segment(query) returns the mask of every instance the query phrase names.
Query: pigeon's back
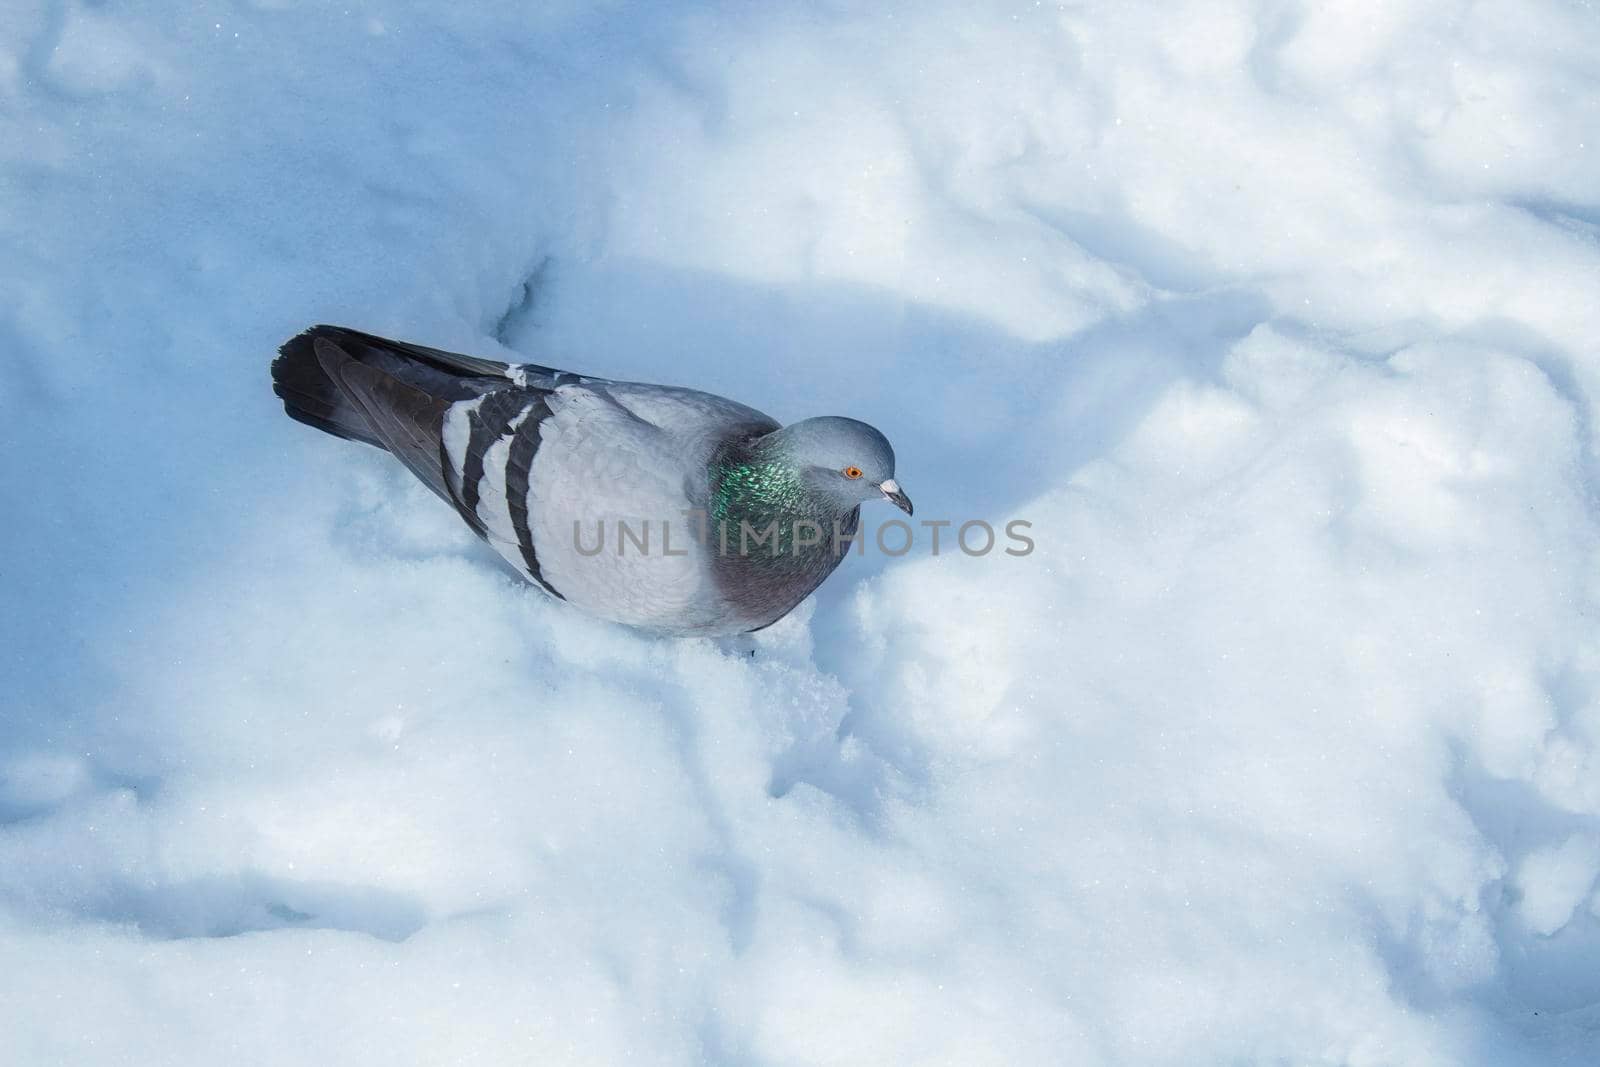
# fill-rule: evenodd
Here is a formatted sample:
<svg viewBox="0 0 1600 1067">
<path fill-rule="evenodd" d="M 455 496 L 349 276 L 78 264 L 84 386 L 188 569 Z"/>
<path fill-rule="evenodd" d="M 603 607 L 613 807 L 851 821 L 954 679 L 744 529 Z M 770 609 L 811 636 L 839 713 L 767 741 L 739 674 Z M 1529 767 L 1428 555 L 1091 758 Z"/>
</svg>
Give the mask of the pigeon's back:
<svg viewBox="0 0 1600 1067">
<path fill-rule="evenodd" d="M 446 502 L 518 572 L 551 594 L 604 618 L 667 634 L 739 633 L 772 620 L 748 617 L 718 592 L 705 525 L 711 464 L 717 455 L 779 428 L 773 419 L 749 407 L 695 390 L 591 378 L 531 364 L 507 364 L 386 339 L 339 327 L 317 326 L 285 343 L 273 365 L 274 388 L 292 417 L 330 433 L 387 449 Z"/>
</svg>

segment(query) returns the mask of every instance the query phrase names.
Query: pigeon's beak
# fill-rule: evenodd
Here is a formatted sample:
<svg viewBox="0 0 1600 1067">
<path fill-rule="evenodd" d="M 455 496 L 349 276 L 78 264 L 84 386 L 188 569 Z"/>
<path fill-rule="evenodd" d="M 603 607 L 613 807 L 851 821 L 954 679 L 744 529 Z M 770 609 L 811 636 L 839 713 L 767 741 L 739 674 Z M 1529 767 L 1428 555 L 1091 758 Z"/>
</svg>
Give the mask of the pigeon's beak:
<svg viewBox="0 0 1600 1067">
<path fill-rule="evenodd" d="M 894 479 L 888 479 L 878 485 L 885 499 L 903 511 L 909 516 L 913 514 L 913 506 L 911 501 L 900 488 Z"/>
</svg>

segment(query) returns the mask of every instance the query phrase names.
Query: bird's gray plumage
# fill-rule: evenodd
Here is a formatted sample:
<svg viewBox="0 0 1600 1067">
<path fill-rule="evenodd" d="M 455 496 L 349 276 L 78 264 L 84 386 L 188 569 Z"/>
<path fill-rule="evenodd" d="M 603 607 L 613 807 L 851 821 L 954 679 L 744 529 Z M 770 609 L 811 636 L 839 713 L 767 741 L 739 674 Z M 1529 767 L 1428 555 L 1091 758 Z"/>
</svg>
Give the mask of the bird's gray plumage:
<svg viewBox="0 0 1600 1067">
<path fill-rule="evenodd" d="M 685 388 L 593 378 L 532 364 L 508 364 L 382 338 L 341 327 L 317 326 L 286 342 L 273 366 L 274 387 L 291 417 L 330 433 L 385 448 L 444 500 L 519 573 L 552 595 L 604 618 L 666 634 L 731 634 L 766 627 L 792 609 L 838 565 L 858 527 L 860 502 L 885 496 L 909 512 L 910 504 L 894 481 L 894 455 L 884 435 L 864 423 L 830 416 L 782 427 L 769 416 L 725 398 Z"/>
</svg>

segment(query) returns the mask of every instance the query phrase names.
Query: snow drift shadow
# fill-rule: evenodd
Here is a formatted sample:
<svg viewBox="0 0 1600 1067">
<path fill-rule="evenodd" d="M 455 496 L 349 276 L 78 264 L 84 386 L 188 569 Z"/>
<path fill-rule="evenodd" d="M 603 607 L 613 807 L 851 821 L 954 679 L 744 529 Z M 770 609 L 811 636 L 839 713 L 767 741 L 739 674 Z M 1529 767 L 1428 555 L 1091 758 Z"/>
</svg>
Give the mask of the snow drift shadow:
<svg viewBox="0 0 1600 1067">
<path fill-rule="evenodd" d="M 422 928 L 428 919 L 421 901 L 411 895 L 370 887 L 278 878 L 246 869 L 235 874 L 198 878 L 156 886 L 121 885 L 95 900 L 85 901 L 78 913 L 89 919 L 134 926 L 141 935 L 154 939 L 219 938 L 280 929 L 328 929 L 362 933 L 386 941 L 401 942 Z"/>
</svg>

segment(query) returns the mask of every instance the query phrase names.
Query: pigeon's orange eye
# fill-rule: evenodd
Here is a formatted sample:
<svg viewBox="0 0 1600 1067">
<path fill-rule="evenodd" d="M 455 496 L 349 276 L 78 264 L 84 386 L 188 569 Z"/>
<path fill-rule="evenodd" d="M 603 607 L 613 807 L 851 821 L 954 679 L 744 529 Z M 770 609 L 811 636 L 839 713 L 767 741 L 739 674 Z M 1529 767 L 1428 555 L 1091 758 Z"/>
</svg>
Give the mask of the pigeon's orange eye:
<svg viewBox="0 0 1600 1067">
<path fill-rule="evenodd" d="M 848 466 L 841 471 L 845 477 L 849 479 L 854 480 L 861 478 L 863 473 L 860 468 L 853 466 Z"/>
</svg>

